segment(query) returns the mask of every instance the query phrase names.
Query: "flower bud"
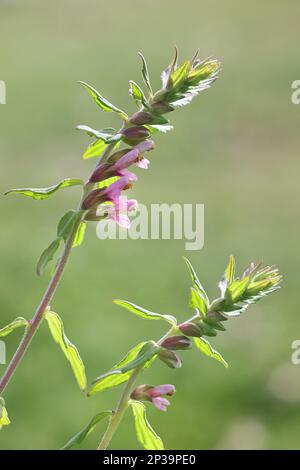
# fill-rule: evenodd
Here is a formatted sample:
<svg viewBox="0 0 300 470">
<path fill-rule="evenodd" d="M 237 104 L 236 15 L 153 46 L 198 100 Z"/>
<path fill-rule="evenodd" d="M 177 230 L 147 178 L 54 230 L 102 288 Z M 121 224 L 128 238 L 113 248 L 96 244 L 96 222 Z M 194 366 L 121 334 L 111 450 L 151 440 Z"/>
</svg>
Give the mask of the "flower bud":
<svg viewBox="0 0 300 470">
<path fill-rule="evenodd" d="M 174 386 L 170 384 L 166 384 L 160 385 L 154 387 L 146 384 L 144 384 L 139 386 L 132 392 L 130 397 L 135 400 L 144 401 L 150 401 L 158 409 L 162 411 L 166 411 L 170 403 L 163 395 L 172 396 L 176 391 Z"/>
<path fill-rule="evenodd" d="M 123 137 L 123 141 L 129 145 L 133 145 L 142 141 L 150 137 L 150 133 L 145 127 L 141 126 L 134 126 L 136 127 L 127 128 L 122 131 Z"/>
<path fill-rule="evenodd" d="M 129 122 L 133 124 L 138 125 L 148 124 L 152 122 L 153 121 L 153 117 L 151 114 L 151 113 L 144 111 L 139 111 L 135 113 L 129 118 Z"/>
<path fill-rule="evenodd" d="M 100 189 L 95 189 L 89 193 L 84 200 L 81 207 L 84 211 L 85 210 L 92 208 L 95 204 L 102 202 L 101 200 L 101 196 L 102 190 Z"/>
<path fill-rule="evenodd" d="M 130 397 L 135 400 L 143 401 L 150 400 L 150 392 L 153 388 L 154 387 L 146 384 L 142 384 L 134 389 L 134 391 L 132 392 Z"/>
<path fill-rule="evenodd" d="M 203 335 L 203 330 L 200 325 L 193 322 L 186 322 L 179 325 L 178 326 L 178 327 L 182 333 L 188 336 L 195 337 L 199 337 Z"/>
<path fill-rule="evenodd" d="M 180 358 L 177 354 L 170 350 L 166 349 L 161 349 L 158 353 L 158 355 L 159 359 L 165 363 L 168 367 L 173 368 L 179 368 L 182 366 L 182 362 Z"/>
<path fill-rule="evenodd" d="M 207 318 L 213 321 L 220 322 L 228 320 L 228 319 L 222 312 L 214 311 L 208 311 L 206 317 L 207 315 Z"/>
<path fill-rule="evenodd" d="M 173 337 L 166 338 L 161 344 L 162 347 L 169 350 L 179 350 L 190 349 L 192 345 L 191 341 L 188 337 L 184 336 L 171 336 Z"/>
<path fill-rule="evenodd" d="M 163 101 L 159 101 L 154 103 L 153 103 L 151 107 L 157 114 L 164 114 L 173 111 L 175 108 L 171 105 Z"/>
</svg>

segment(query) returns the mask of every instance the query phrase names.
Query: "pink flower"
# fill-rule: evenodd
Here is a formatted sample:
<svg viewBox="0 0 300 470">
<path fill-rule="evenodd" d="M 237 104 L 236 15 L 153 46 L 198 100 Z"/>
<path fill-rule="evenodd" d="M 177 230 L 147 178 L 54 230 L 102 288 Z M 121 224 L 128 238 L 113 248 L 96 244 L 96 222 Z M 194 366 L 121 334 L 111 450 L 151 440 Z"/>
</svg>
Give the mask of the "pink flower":
<svg viewBox="0 0 300 470">
<path fill-rule="evenodd" d="M 122 176 L 119 180 L 116 181 L 106 188 L 102 189 L 96 189 L 92 191 L 87 195 L 82 204 L 82 209 L 86 210 L 98 204 L 108 201 L 114 202 L 120 197 L 121 191 L 125 189 L 130 185 L 130 181 L 126 176 Z"/>
<path fill-rule="evenodd" d="M 141 168 L 148 169 L 149 161 L 143 157 L 143 153 L 150 150 L 154 148 L 154 142 L 150 140 L 147 140 L 137 145 L 128 151 L 124 150 L 116 152 L 112 155 L 107 162 L 99 164 L 91 176 L 89 182 L 96 182 L 104 180 L 112 176 L 122 176 L 123 171 L 133 164 L 135 164 Z"/>
<path fill-rule="evenodd" d="M 162 397 L 155 397 L 151 400 L 153 404 L 157 409 L 158 409 L 162 411 L 167 411 L 167 406 L 171 405 L 170 404 L 170 403 L 166 398 Z"/>
<path fill-rule="evenodd" d="M 150 401 L 156 408 L 162 411 L 166 411 L 170 403 L 163 395 L 172 396 L 175 392 L 175 387 L 170 384 L 159 385 L 154 387 L 146 384 L 144 384 L 137 387 L 132 393 L 131 398 L 138 400 L 146 401 Z"/>
<path fill-rule="evenodd" d="M 128 212 L 136 210 L 138 204 L 136 200 L 132 199 L 128 199 L 124 197 L 120 197 L 119 199 L 115 201 L 112 205 L 108 207 L 106 212 L 109 219 L 113 220 L 122 227 L 129 229 L 130 227 L 130 220 L 127 214 Z"/>
</svg>

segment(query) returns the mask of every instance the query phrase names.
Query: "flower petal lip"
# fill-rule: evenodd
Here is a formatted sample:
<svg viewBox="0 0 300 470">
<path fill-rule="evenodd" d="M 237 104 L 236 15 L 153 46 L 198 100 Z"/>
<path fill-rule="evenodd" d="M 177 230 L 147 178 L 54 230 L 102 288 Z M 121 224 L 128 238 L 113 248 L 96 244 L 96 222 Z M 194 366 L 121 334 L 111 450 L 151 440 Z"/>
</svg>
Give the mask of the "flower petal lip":
<svg viewBox="0 0 300 470">
<path fill-rule="evenodd" d="M 165 385 L 160 385 L 156 386 L 149 391 L 150 396 L 153 397 L 158 397 L 164 395 L 168 395 L 170 396 L 174 394 L 176 390 L 175 389 L 174 385 L 170 384 L 163 384 Z"/>
<path fill-rule="evenodd" d="M 167 407 L 171 404 L 170 403 L 166 398 L 162 397 L 155 397 L 151 400 L 153 404 L 157 409 L 158 409 L 162 411 L 167 411 Z"/>
</svg>

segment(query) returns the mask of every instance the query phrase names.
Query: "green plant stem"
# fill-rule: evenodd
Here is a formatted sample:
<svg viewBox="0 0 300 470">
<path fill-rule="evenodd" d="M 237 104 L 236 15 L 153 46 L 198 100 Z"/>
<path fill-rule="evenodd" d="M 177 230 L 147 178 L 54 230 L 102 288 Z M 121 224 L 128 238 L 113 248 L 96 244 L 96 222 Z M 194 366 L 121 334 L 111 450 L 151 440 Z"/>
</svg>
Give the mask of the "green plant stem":
<svg viewBox="0 0 300 470">
<path fill-rule="evenodd" d="M 32 319 L 28 323 L 23 337 L 17 349 L 0 381 L 0 394 L 3 392 L 10 381 L 23 357 L 31 341 L 38 329 L 43 318 L 44 313 L 50 303 L 61 280 L 63 273 L 71 252 L 76 233 L 83 216 L 79 211 L 78 213 L 78 217 L 74 224 L 72 232 L 67 240 L 61 257 L 54 273 L 49 283 L 41 301 Z M 115 143 L 110 143 L 99 158 L 97 165 L 104 159 L 106 158 L 116 145 Z M 86 184 L 83 192 L 78 211 L 80 210 L 81 203 L 89 184 Z"/>
<path fill-rule="evenodd" d="M 127 383 L 122 393 L 117 407 L 111 418 L 107 428 L 99 445 L 97 450 L 106 450 L 119 425 L 128 406 L 128 404 L 132 390 L 132 388 L 139 373 L 141 372 L 142 367 L 135 369 Z"/>
<path fill-rule="evenodd" d="M 133 387 L 134 384 L 138 376 L 143 370 L 144 366 L 140 366 L 134 370 L 122 392 L 119 402 L 116 409 L 113 413 L 106 430 L 97 449 L 98 450 L 105 450 L 109 445 L 121 421 L 128 406 Z M 166 338 L 170 336 L 176 331 L 177 331 L 177 327 L 171 327 L 168 331 L 156 344 L 161 344 Z"/>
</svg>

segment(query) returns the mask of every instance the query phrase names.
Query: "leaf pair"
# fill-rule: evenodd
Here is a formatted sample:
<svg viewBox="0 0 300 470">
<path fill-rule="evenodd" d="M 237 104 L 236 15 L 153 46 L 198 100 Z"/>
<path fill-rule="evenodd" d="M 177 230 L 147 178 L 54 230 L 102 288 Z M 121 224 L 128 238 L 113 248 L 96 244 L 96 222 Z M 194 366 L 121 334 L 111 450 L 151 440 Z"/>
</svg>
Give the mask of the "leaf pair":
<svg viewBox="0 0 300 470">
<path fill-rule="evenodd" d="M 152 428 L 146 416 L 146 408 L 144 404 L 138 401 L 130 400 L 129 403 L 132 409 L 134 418 L 137 438 L 143 447 L 148 450 L 164 450 L 164 446 L 161 439 Z M 73 437 L 63 446 L 61 450 L 68 450 L 75 446 L 80 445 L 85 439 L 95 428 L 98 423 L 108 417 L 112 419 L 113 415 L 112 411 L 105 411 L 95 415 L 86 426 Z"/>
<path fill-rule="evenodd" d="M 152 341 L 141 342 L 129 351 L 126 356 L 107 373 L 100 376 L 94 380 L 88 392 L 88 397 L 103 391 L 117 386 L 128 381 L 135 368 L 142 367 L 146 367 L 150 365 L 151 361 L 155 359 L 156 355 L 160 348 L 156 343 Z"/>
</svg>

